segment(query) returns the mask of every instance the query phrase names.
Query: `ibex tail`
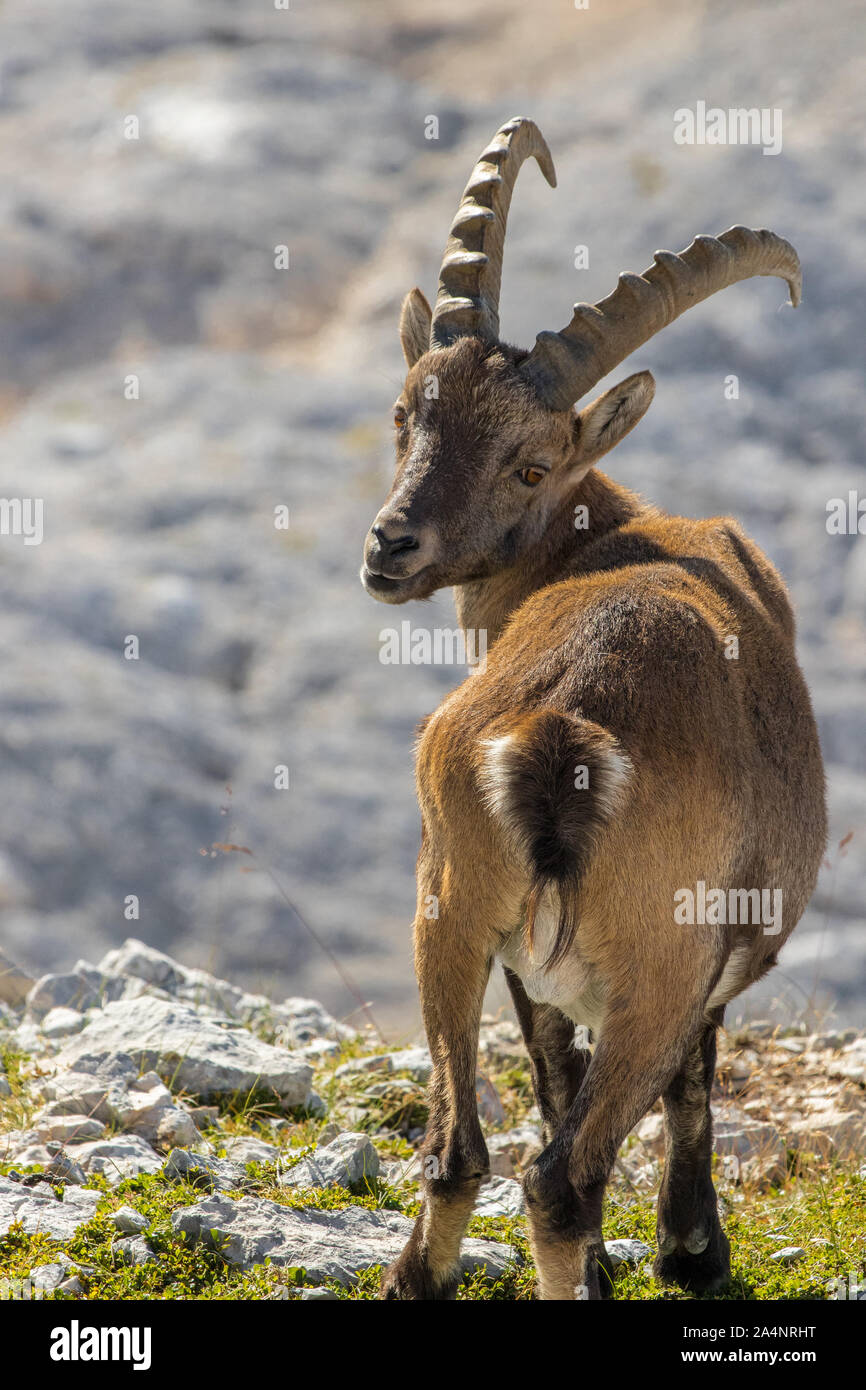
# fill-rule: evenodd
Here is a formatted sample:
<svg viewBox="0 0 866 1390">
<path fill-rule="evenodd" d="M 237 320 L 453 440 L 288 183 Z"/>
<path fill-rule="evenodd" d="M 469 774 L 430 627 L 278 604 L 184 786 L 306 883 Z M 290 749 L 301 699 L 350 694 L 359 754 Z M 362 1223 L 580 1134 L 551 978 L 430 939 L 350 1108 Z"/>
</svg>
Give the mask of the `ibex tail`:
<svg viewBox="0 0 866 1390">
<path fill-rule="evenodd" d="M 535 917 L 542 894 L 552 886 L 558 890 L 560 913 L 554 943 L 545 965 L 549 969 L 566 955 L 577 930 L 580 881 L 601 830 L 617 809 L 632 777 L 631 763 L 613 736 L 594 722 L 548 709 L 539 709 L 509 726 L 508 731 L 485 741 L 483 785 L 489 807 L 510 836 L 515 849 L 530 866 L 531 878 L 526 915 L 527 941 L 531 950 Z"/>
</svg>

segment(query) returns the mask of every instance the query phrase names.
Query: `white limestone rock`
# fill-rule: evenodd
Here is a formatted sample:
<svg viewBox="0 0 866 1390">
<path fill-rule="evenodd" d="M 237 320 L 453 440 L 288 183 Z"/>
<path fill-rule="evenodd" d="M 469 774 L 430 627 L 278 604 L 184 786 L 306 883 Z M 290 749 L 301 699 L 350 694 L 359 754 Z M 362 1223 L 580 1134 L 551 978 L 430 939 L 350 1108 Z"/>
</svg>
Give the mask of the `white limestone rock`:
<svg viewBox="0 0 866 1390">
<path fill-rule="evenodd" d="M 330 1212 L 311 1208 L 293 1210 L 266 1199 L 247 1197 L 235 1200 L 218 1194 L 192 1206 L 178 1209 L 170 1217 L 176 1234 L 220 1250 L 229 1263 L 245 1268 L 264 1263 L 303 1267 L 311 1280 L 334 1279 L 349 1286 L 359 1272 L 376 1265 L 387 1265 L 400 1254 L 414 1226 L 411 1219 L 393 1211 L 372 1211 L 356 1206 Z M 463 1242 L 461 1269 L 473 1270 L 484 1264 L 491 1279 L 502 1276 L 511 1257 L 511 1248 L 499 1242 L 471 1239 Z"/>
<path fill-rule="evenodd" d="M 90 1021 L 83 1031 L 68 1042 L 58 1059 L 58 1065 L 96 1073 L 117 1055 L 131 1055 L 142 1067 L 156 1071 L 163 1081 L 202 1098 L 261 1090 L 275 1093 L 286 1107 L 302 1106 L 309 1097 L 313 1069 L 301 1056 L 262 1042 L 242 1026 L 226 1018 L 205 1015 L 188 1006 L 146 996 L 136 1000 L 111 1003 Z"/>
<path fill-rule="evenodd" d="M 480 1188 L 474 1211 L 474 1215 L 490 1217 L 509 1217 L 518 1215 L 526 1209 L 522 1184 L 513 1178 L 493 1175 Z"/>
<path fill-rule="evenodd" d="M 650 1247 L 638 1239 L 617 1239 L 605 1242 L 605 1248 L 615 1271 L 623 1264 L 632 1265 L 637 1265 L 650 1256 L 651 1252 Z"/>
<path fill-rule="evenodd" d="M 5 1235 L 14 1223 L 20 1222 L 26 1234 L 43 1233 L 55 1241 L 70 1240 L 79 1227 L 89 1220 L 93 1212 L 74 1203 L 59 1200 L 48 1183 L 32 1187 L 27 1187 L 0 1175 L 0 1235 Z"/>
<path fill-rule="evenodd" d="M 379 1172 L 379 1156 L 368 1136 L 362 1133 L 346 1132 L 319 1148 L 281 1175 L 281 1186 L 294 1188 L 361 1187 L 375 1179 Z"/>
<path fill-rule="evenodd" d="M 145 1173 L 156 1173 L 162 1165 L 162 1159 L 141 1137 L 134 1135 L 123 1135 L 79 1145 L 76 1149 L 76 1157 L 86 1173 L 102 1173 L 111 1186 L 124 1180 Z"/>
</svg>

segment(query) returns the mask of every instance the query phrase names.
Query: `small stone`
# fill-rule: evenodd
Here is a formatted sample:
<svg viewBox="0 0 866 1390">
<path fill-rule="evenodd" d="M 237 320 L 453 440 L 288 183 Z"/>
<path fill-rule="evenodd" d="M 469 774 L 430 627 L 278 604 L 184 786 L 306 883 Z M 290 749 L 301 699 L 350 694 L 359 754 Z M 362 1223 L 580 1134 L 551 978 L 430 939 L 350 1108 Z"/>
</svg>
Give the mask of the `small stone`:
<svg viewBox="0 0 866 1390">
<path fill-rule="evenodd" d="M 761 1157 L 757 1156 L 746 1160 L 740 1165 L 739 1180 L 742 1184 L 755 1187 L 758 1191 L 765 1191 L 773 1187 L 778 1187 L 784 1184 L 788 1175 L 785 1161 L 778 1156 Z"/>
<path fill-rule="evenodd" d="M 143 1236 L 137 1235 L 123 1238 L 114 1242 L 113 1251 L 124 1263 L 139 1266 L 155 1261 L 157 1257 L 147 1244 Z"/>
<path fill-rule="evenodd" d="M 338 1186 L 350 1188 L 367 1185 L 379 1175 L 379 1155 L 366 1134 L 348 1132 L 341 1135 L 305 1158 L 282 1174 L 280 1181 L 282 1186 L 297 1188 L 325 1188 Z"/>
<path fill-rule="evenodd" d="M 34 1129 L 38 1140 L 44 1143 L 57 1142 L 64 1144 L 77 1144 L 103 1137 L 107 1131 L 105 1125 L 98 1120 L 79 1115 L 45 1116 L 36 1115 L 34 1119 Z"/>
<path fill-rule="evenodd" d="M 713 1150 L 720 1156 L 733 1155 L 741 1162 L 752 1157 L 774 1158 L 784 1163 L 786 1151 L 784 1141 L 774 1125 L 752 1120 L 733 1108 L 725 1109 L 713 1106 Z"/>
<path fill-rule="evenodd" d="M 24 1021 L 7 1037 L 14 1050 L 32 1056 L 42 1056 L 51 1050 L 51 1044 L 42 1034 L 41 1030 L 37 1024 L 29 1021 Z"/>
<path fill-rule="evenodd" d="M 509 1130 L 489 1135 L 486 1140 L 491 1164 L 491 1172 L 498 1176 L 509 1177 L 513 1176 L 515 1168 L 525 1169 L 541 1152 L 543 1146 L 538 1128 L 530 1124 L 523 1124 Z"/>
<path fill-rule="evenodd" d="M 641 1147 L 654 1158 L 661 1158 L 664 1154 L 665 1145 L 664 1122 L 662 1114 L 656 1113 L 650 1113 L 640 1122 L 632 1132 L 636 1137 Z"/>
<path fill-rule="evenodd" d="M 837 1031 L 831 1031 L 814 1035 L 808 1040 L 809 1051 L 840 1050 L 844 1043 L 843 1035 Z"/>
<path fill-rule="evenodd" d="M 197 1106 L 191 1108 L 188 1112 L 194 1124 L 199 1131 L 219 1125 L 219 1106 Z M 280 1120 L 278 1124 L 286 1124 L 287 1122 Z"/>
<path fill-rule="evenodd" d="M 0 1074 L 0 1098 L 5 1098 L 11 1096 L 12 1093 L 11 1086 L 7 1079 L 4 1075 Z"/>
<path fill-rule="evenodd" d="M 421 1176 L 421 1163 L 420 1156 L 416 1154 L 409 1160 L 380 1161 L 380 1178 L 393 1186 L 416 1186 Z"/>
<path fill-rule="evenodd" d="M 42 1021 L 41 1027 L 44 1035 L 50 1038 L 57 1038 L 76 1033 L 84 1026 L 86 1020 L 84 1014 L 77 1010 L 64 1007 L 56 1007 L 51 1009 Z"/>
<path fill-rule="evenodd" d="M 432 1073 L 432 1056 L 426 1047 L 418 1046 L 388 1054 L 392 1071 L 408 1071 L 413 1081 L 426 1085 Z"/>
<path fill-rule="evenodd" d="M 245 1169 L 243 1164 L 209 1156 L 205 1157 L 180 1148 L 170 1153 L 163 1166 L 163 1175 L 170 1179 L 189 1182 L 192 1186 L 208 1192 L 226 1192 L 239 1190 L 248 1185 Z"/>
<path fill-rule="evenodd" d="M 41 1293 L 49 1293 L 58 1288 L 67 1276 L 67 1269 L 61 1263 L 48 1263 L 32 1268 L 28 1275 L 32 1289 Z"/>
<path fill-rule="evenodd" d="M 43 1018 L 55 1009 L 70 1009 L 78 1012 L 100 1004 L 102 979 L 101 973 L 93 967 L 86 967 L 79 971 L 45 975 L 34 984 L 27 997 L 27 1007 L 29 1012 L 38 1018 Z"/>
<path fill-rule="evenodd" d="M 67 1070 L 62 1070 L 42 1080 L 34 1088 L 35 1093 L 47 1102 L 42 1113 L 57 1115 L 71 1114 L 88 1116 L 106 1123 L 114 1120 L 108 1099 L 112 1086 L 112 1080 L 99 1078 L 91 1074 Z M 134 1067 L 130 1060 L 130 1071 Z"/>
<path fill-rule="evenodd" d="M 280 1031 L 282 1039 L 286 1044 L 293 1046 L 310 1042 L 318 1038 L 349 1040 L 357 1038 L 357 1031 L 336 1021 L 318 1001 L 299 997 L 289 997 L 274 1009 L 274 1013 L 280 1020 Z"/>
<path fill-rule="evenodd" d="M 20 1149 L 16 1149 L 13 1155 L 15 1161 L 25 1167 L 36 1165 L 49 1165 L 55 1156 L 44 1144 L 31 1144 Z"/>
<path fill-rule="evenodd" d="M 398 1101 L 402 1097 L 413 1097 L 419 1094 L 417 1084 L 407 1079 L 395 1078 L 368 1086 L 364 1093 L 366 1097 L 374 1099 L 394 1099 Z"/>
<path fill-rule="evenodd" d="M 155 1138 L 158 1145 L 166 1149 L 174 1148 L 193 1147 L 202 1143 L 202 1137 L 191 1116 L 188 1112 L 179 1107 L 173 1106 L 163 1112 L 158 1124 Z"/>
<path fill-rule="evenodd" d="M 773 1253 L 769 1258 L 774 1262 L 784 1264 L 793 1264 L 806 1257 L 806 1251 L 801 1247 L 789 1246 Z"/>
<path fill-rule="evenodd" d="M 498 1020 L 482 1025 L 479 1038 L 479 1054 L 489 1064 L 494 1063 L 500 1066 L 504 1066 L 525 1064 L 527 1059 L 526 1048 L 519 1027 L 508 1020 Z"/>
<path fill-rule="evenodd" d="M 614 1271 L 622 1265 L 637 1265 L 651 1255 L 650 1247 L 640 1240 L 627 1238 L 605 1241 L 605 1249 L 610 1258 Z"/>
<path fill-rule="evenodd" d="M 720 1077 L 728 1079 L 733 1090 L 739 1092 L 746 1089 L 760 1063 L 758 1055 L 754 1050 L 747 1048 L 730 1058 L 727 1062 L 720 1065 L 719 1069 Z"/>
<path fill-rule="evenodd" d="M 143 1173 L 155 1173 L 161 1168 L 161 1159 L 143 1139 L 135 1135 L 123 1135 L 80 1145 L 76 1151 L 76 1156 L 87 1173 L 102 1173 L 111 1185 Z"/>
<path fill-rule="evenodd" d="M 325 1286 L 317 1286 L 302 1289 L 299 1296 L 299 1301 L 338 1301 L 338 1295 L 331 1289 Z"/>
<path fill-rule="evenodd" d="M 128 1088 L 114 1090 L 110 1096 L 109 1103 L 115 1123 L 123 1130 L 139 1134 L 150 1142 L 155 1142 L 161 1121 L 174 1105 L 173 1097 L 156 1072 L 151 1071 L 138 1078 L 134 1085 Z"/>
<path fill-rule="evenodd" d="M 829 1102 L 825 1108 L 793 1120 L 787 1128 L 786 1139 L 789 1149 L 801 1149 L 816 1153 L 825 1158 L 832 1156 L 843 1158 L 857 1157 L 866 1151 L 866 1118 L 860 1111 L 841 1111 Z"/>
<path fill-rule="evenodd" d="M 338 1078 L 377 1071 L 391 1072 L 393 1068 L 390 1054 L 363 1056 L 350 1059 L 335 1070 L 334 1075 Z"/>
<path fill-rule="evenodd" d="M 300 1047 L 301 1054 L 315 1062 L 332 1058 L 340 1054 L 341 1048 L 339 1042 L 319 1038 Z"/>
<path fill-rule="evenodd" d="M 142 1233 L 150 1224 L 148 1218 L 131 1207 L 124 1204 L 112 1214 L 111 1220 L 117 1230 L 125 1234 L 134 1235 Z"/>
<path fill-rule="evenodd" d="M 521 1214 L 525 1209 L 525 1204 L 522 1184 L 510 1177 L 491 1176 L 480 1188 L 475 1207 L 475 1214 L 484 1217 L 509 1217 Z"/>
<path fill-rule="evenodd" d="M 226 1140 L 224 1146 L 226 1158 L 238 1164 L 259 1163 L 265 1163 L 277 1161 L 280 1157 L 282 1151 L 277 1147 L 254 1137 L 238 1136 Z"/>
</svg>

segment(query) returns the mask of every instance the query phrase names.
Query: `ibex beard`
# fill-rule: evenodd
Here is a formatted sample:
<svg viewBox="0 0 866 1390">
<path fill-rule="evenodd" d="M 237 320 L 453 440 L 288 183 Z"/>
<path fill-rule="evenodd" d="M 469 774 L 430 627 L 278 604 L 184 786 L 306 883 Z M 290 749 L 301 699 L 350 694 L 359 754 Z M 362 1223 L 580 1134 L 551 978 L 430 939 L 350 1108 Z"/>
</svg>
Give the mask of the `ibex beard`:
<svg viewBox="0 0 866 1390">
<path fill-rule="evenodd" d="M 370 595 L 393 605 L 453 585 L 460 626 L 488 632 L 488 660 L 425 721 L 417 747 L 417 782 L 422 818 L 414 956 L 433 1068 L 423 1166 L 423 1208 L 406 1249 L 382 1277 L 384 1298 L 453 1298 L 458 1284 L 460 1243 L 489 1163 L 474 1092 L 482 1000 L 493 962 L 501 959 L 527 1046 L 546 1148 L 523 1176 L 531 1241 L 542 1299 L 595 1299 L 611 1293 L 612 1279 L 601 1231 L 602 1198 L 619 1146 L 660 1096 L 665 1110 L 666 1158 L 658 1206 L 657 1278 L 697 1291 L 722 1286 L 729 1277 L 729 1245 L 719 1220 L 711 1173 L 715 1042 L 726 1004 L 771 967 L 813 892 L 826 834 L 823 768 L 809 697 L 795 657 L 793 617 L 783 583 L 770 562 L 731 519 L 692 520 L 664 514 L 603 475 L 594 465 L 640 420 L 654 397 L 653 377 L 642 370 L 579 409 L 575 406 L 597 382 L 678 315 L 720 289 L 755 275 L 781 276 L 798 303 L 801 268 L 794 248 L 771 232 L 734 227 L 717 238 L 699 237 L 680 255 L 659 251 L 643 276 L 622 275 L 615 291 L 596 306 L 580 304 L 561 333 L 542 332 L 529 353 L 499 341 L 498 302 L 506 219 L 518 167 L 530 155 L 555 183 L 548 147 L 532 121 L 516 118 L 503 126 L 479 158 L 454 219 L 433 310 L 417 288 L 404 300 L 399 332 L 409 371 L 395 409 L 397 475 L 367 539 L 361 579 Z M 716 918 L 685 926 L 674 918 L 678 890 L 695 883 L 781 894 L 781 929 Z"/>
</svg>

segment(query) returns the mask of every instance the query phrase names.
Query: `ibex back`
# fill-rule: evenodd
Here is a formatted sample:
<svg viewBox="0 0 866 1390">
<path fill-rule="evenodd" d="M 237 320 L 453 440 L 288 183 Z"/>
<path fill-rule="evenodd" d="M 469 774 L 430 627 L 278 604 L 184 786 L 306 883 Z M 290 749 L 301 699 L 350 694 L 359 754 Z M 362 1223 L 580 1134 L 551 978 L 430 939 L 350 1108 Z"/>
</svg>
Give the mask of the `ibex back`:
<svg viewBox="0 0 866 1390">
<path fill-rule="evenodd" d="M 643 276 L 622 275 L 616 290 L 596 306 L 580 304 L 564 331 L 541 333 L 529 353 L 499 342 L 498 299 L 506 219 L 517 168 L 531 154 L 553 185 L 550 152 L 533 122 L 515 118 L 500 129 L 474 169 L 452 226 L 433 311 L 417 288 L 404 301 L 399 332 L 409 371 L 395 410 L 397 467 L 394 485 L 367 538 L 362 583 L 381 602 L 401 603 L 453 585 L 462 627 L 487 632 L 488 662 L 447 698 L 422 729 L 416 760 L 422 824 L 414 955 L 433 1066 L 422 1213 L 404 1252 L 383 1277 L 386 1298 L 452 1298 L 457 1287 L 460 1243 L 489 1160 L 475 1105 L 475 1066 L 482 1001 L 493 961 L 502 960 L 529 1052 L 546 1147 L 524 1177 L 532 1249 L 543 1299 L 599 1298 L 613 1287 L 601 1231 L 602 1196 L 621 1142 L 660 1096 L 665 1109 L 666 1159 L 658 1210 L 657 1277 L 698 1291 L 717 1287 L 729 1277 L 729 1246 L 720 1224 L 711 1172 L 715 1037 L 726 1003 L 769 969 L 810 898 L 825 842 L 824 775 L 809 697 L 795 657 L 793 617 L 782 581 L 769 561 L 730 518 L 695 521 L 663 514 L 593 467 L 642 418 L 655 391 L 649 372 L 634 374 L 579 411 L 573 405 L 615 366 L 688 307 L 747 276 L 780 275 L 798 303 L 801 271 L 795 250 L 774 233 L 734 227 L 717 238 L 699 237 L 680 256 L 661 251 Z M 688 923 L 690 897 L 702 906 Z"/>
</svg>

